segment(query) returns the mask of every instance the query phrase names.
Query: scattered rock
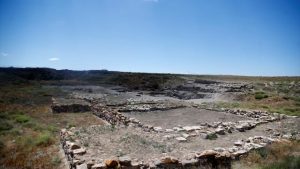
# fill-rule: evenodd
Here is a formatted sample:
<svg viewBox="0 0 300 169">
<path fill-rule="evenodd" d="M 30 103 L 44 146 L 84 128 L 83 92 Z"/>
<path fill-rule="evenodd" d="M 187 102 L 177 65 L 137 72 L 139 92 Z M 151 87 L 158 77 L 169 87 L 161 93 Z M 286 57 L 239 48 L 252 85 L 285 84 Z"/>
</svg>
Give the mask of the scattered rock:
<svg viewBox="0 0 300 169">
<path fill-rule="evenodd" d="M 190 135 L 185 133 L 183 133 L 181 134 L 183 138 L 187 139 Z"/>
<path fill-rule="evenodd" d="M 235 152 L 239 150 L 238 148 L 234 146 L 235 147 L 228 148 L 228 151 L 231 153 Z"/>
<path fill-rule="evenodd" d="M 215 150 L 214 151 L 220 152 L 224 152 L 225 150 L 225 148 L 217 147 L 213 149 Z"/>
<path fill-rule="evenodd" d="M 242 146 L 243 144 L 244 143 L 240 140 L 237 141 L 233 143 L 235 144 L 233 145 L 238 146 Z"/>
<path fill-rule="evenodd" d="M 78 165 L 77 164 L 76 169 L 88 169 L 88 168 L 86 163 L 82 163 L 84 164 Z"/>
<path fill-rule="evenodd" d="M 189 167 L 194 166 L 199 162 L 198 159 L 192 158 L 194 159 L 190 159 L 188 160 L 186 159 L 182 161 L 183 168 L 184 167 Z"/>
<path fill-rule="evenodd" d="M 281 137 L 284 139 L 291 139 L 293 136 L 290 134 L 286 134 Z"/>
<path fill-rule="evenodd" d="M 76 155 L 82 155 L 86 153 L 86 150 L 84 148 L 81 148 L 73 150 L 73 153 Z"/>
<path fill-rule="evenodd" d="M 215 131 L 216 133 L 221 135 L 225 135 L 225 129 L 221 127 L 218 127 Z"/>
<path fill-rule="evenodd" d="M 160 127 L 154 127 L 154 131 L 161 132 L 164 130 Z"/>
<path fill-rule="evenodd" d="M 110 168 L 113 168 L 118 166 L 118 161 L 113 159 L 109 159 L 111 160 L 105 160 L 105 165 Z"/>
<path fill-rule="evenodd" d="M 196 154 L 196 157 L 199 158 L 204 158 L 214 156 L 218 154 L 218 152 L 213 150 L 205 150 L 199 154 Z"/>
<path fill-rule="evenodd" d="M 123 157 L 119 157 L 119 163 L 124 166 L 130 166 L 131 164 L 131 158 L 128 156 L 121 156 Z"/>
<path fill-rule="evenodd" d="M 168 156 L 166 157 L 162 157 L 161 159 L 161 163 L 166 164 L 177 164 L 178 163 L 178 159 L 173 157 Z"/>
<path fill-rule="evenodd" d="M 231 153 L 228 151 L 222 151 L 224 152 L 220 152 L 220 153 L 216 155 L 217 156 L 215 157 L 220 159 L 221 157 L 221 159 L 226 158 L 230 158 L 231 157 Z"/>
<path fill-rule="evenodd" d="M 90 169 L 91 169 L 94 164 L 95 166 L 95 161 L 93 160 L 91 160 L 87 162 L 87 168 Z"/>
<path fill-rule="evenodd" d="M 96 164 L 91 167 L 91 169 L 106 169 L 106 165 L 103 163 L 98 163 L 100 164 Z"/>
<path fill-rule="evenodd" d="M 170 132 L 174 132 L 174 130 L 172 129 L 166 129 L 165 133 L 166 132 L 169 133 Z"/>
<path fill-rule="evenodd" d="M 184 129 L 180 127 L 173 127 L 173 130 L 180 132 L 185 130 Z"/>
<path fill-rule="evenodd" d="M 241 132 L 244 132 L 245 130 L 245 128 L 243 126 L 239 125 L 237 125 L 236 127 L 236 131 L 237 130 Z"/>
<path fill-rule="evenodd" d="M 67 142 L 67 144 L 69 148 L 69 149 L 73 150 L 81 148 L 77 143 L 71 143 L 70 141 L 69 145 Z"/>
<path fill-rule="evenodd" d="M 186 126 L 182 127 L 184 130 L 188 132 L 196 130 L 200 130 L 202 128 L 199 126 Z"/>
<path fill-rule="evenodd" d="M 170 135 L 167 135 L 163 136 L 163 138 L 168 139 L 170 139 L 174 137 L 175 136 Z"/>
<path fill-rule="evenodd" d="M 236 156 L 239 156 L 247 153 L 247 150 L 242 150 L 244 149 L 240 150 L 239 150 L 231 154 L 235 157 Z"/>
<path fill-rule="evenodd" d="M 73 162 L 74 165 L 80 165 L 84 163 L 84 160 L 76 159 L 74 159 Z"/>
<path fill-rule="evenodd" d="M 278 137 L 276 136 L 280 136 L 280 133 L 279 132 L 275 132 L 274 131 L 273 136 Z"/>
<path fill-rule="evenodd" d="M 136 161 L 132 162 L 131 163 L 131 168 L 136 169 L 140 169 L 140 163 Z"/>
<path fill-rule="evenodd" d="M 188 140 L 186 138 L 182 137 L 177 137 L 176 140 L 178 140 L 180 142 L 186 142 Z"/>
</svg>

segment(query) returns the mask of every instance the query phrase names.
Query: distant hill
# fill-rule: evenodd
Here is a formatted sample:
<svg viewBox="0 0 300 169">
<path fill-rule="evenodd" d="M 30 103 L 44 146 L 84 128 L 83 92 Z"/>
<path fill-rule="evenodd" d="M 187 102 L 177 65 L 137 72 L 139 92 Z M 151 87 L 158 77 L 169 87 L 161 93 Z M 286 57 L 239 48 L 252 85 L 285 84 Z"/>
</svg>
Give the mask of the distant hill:
<svg viewBox="0 0 300 169">
<path fill-rule="evenodd" d="M 8 68 L 0 68 L 0 83 L 23 83 L 33 81 L 46 81 L 50 82 L 61 81 L 72 81 L 73 84 L 77 82 L 82 84 L 83 82 L 89 84 L 109 84 L 118 85 L 126 87 L 130 89 L 146 89 L 153 90 L 161 88 L 168 81 L 176 79 L 179 79 L 179 75 L 165 74 L 138 73 L 121 72 L 104 70 L 88 70 L 84 71 L 64 70 L 58 70 L 50 68 L 17 68 L 12 67 Z"/>
</svg>

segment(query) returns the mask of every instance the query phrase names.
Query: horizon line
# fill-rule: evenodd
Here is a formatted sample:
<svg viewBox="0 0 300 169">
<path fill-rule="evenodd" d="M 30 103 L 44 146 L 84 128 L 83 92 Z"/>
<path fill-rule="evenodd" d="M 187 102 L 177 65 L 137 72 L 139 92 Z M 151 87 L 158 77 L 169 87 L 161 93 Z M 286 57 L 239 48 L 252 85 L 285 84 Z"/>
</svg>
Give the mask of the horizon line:
<svg viewBox="0 0 300 169">
<path fill-rule="evenodd" d="M 206 74 L 192 73 L 183 73 L 165 72 L 149 72 L 129 71 L 113 70 L 109 70 L 104 68 L 102 69 L 59 69 L 51 67 L 24 67 L 6 66 L 0 66 L 0 68 L 13 68 L 28 69 L 32 68 L 41 69 L 52 69 L 60 71 L 60 70 L 79 71 L 106 71 L 111 72 L 130 73 L 135 73 L 154 74 L 164 74 L 177 75 L 181 75 L 200 76 L 230 76 L 235 77 L 233 76 L 240 77 L 266 77 L 270 78 L 275 77 L 295 77 L 300 78 L 300 75 L 250 75 L 232 74 L 210 74 L 204 73 Z"/>
</svg>

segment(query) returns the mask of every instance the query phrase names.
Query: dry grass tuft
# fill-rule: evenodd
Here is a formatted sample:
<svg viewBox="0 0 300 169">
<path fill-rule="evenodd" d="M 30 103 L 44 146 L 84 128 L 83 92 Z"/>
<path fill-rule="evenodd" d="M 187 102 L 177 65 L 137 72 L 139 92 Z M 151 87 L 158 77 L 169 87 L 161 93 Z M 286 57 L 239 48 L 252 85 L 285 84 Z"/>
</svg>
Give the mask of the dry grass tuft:
<svg viewBox="0 0 300 169">
<path fill-rule="evenodd" d="M 296 169 L 300 168 L 300 142 L 294 141 L 292 142 L 278 143 L 274 143 L 274 144 L 267 147 L 266 148 L 254 151 L 248 154 L 248 156 L 242 159 L 241 162 L 244 165 L 248 167 L 253 166 L 257 166 L 257 168 L 266 169 Z"/>
</svg>

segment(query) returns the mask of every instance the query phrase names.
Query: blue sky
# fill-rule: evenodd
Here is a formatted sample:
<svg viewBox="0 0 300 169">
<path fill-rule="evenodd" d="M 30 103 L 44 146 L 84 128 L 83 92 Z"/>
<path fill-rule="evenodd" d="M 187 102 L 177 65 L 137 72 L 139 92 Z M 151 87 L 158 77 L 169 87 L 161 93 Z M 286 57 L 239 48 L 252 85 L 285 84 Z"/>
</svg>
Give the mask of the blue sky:
<svg viewBox="0 0 300 169">
<path fill-rule="evenodd" d="M 35 67 L 50 67 L 58 69 L 103 69 L 124 71 L 208 74 L 261 75 L 300 75 L 300 0 L 46 0 L 0 0 L 0 66 Z"/>
</svg>

